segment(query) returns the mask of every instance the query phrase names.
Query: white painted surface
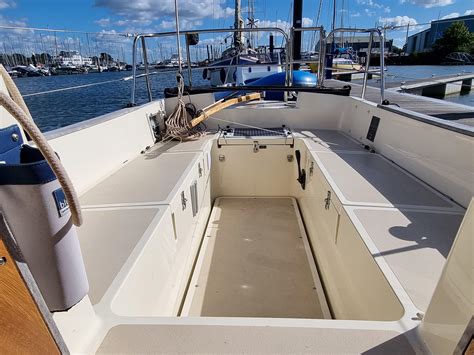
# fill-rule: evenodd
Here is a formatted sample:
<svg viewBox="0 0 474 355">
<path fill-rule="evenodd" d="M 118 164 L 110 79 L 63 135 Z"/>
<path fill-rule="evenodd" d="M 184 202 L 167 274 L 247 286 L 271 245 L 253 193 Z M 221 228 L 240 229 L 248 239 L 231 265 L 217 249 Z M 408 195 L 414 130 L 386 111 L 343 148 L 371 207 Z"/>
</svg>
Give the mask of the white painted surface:
<svg viewBox="0 0 474 355">
<path fill-rule="evenodd" d="M 252 327 L 267 327 L 270 331 L 267 339 L 277 340 L 279 336 L 275 330 L 282 327 L 288 328 L 286 334 L 297 327 L 310 328 L 312 335 L 323 334 L 329 329 L 351 329 L 348 338 L 353 346 L 375 330 L 385 334 L 372 344 L 369 348 L 380 346 L 380 338 L 391 339 L 385 332 L 405 333 L 411 344 L 422 350 L 417 339 L 410 331 L 420 323 L 412 317 L 418 310 L 385 260 L 375 262 L 371 255 L 379 251 L 368 234 L 360 235 L 352 217 L 347 215 L 330 181 L 326 182 L 336 195 L 333 201 L 337 230 L 334 237 L 327 238 L 326 242 L 341 246 L 339 258 L 345 272 L 354 272 L 356 277 L 347 277 L 347 283 L 352 289 L 347 295 L 356 295 L 360 302 L 351 309 L 348 302 L 345 307 L 339 306 L 340 316 L 351 320 L 325 320 L 233 318 L 182 318 L 155 316 L 162 311 L 152 311 L 155 299 L 151 297 L 140 303 L 135 291 L 146 292 L 149 286 L 152 295 L 156 295 L 157 286 L 150 287 L 145 271 L 149 267 L 156 267 L 154 248 L 145 248 L 146 240 L 157 247 L 159 238 L 142 239 L 140 246 L 131 254 L 99 303 L 94 306 L 88 318 L 94 330 L 93 337 L 81 327 L 87 323 L 74 309 L 66 314 L 56 316 L 64 333 L 73 334 L 75 329 L 81 328 L 81 334 L 74 339 L 69 335 L 67 342 L 81 351 L 93 352 L 97 350 L 110 330 L 119 325 L 135 325 L 124 332 L 110 332 L 103 349 L 123 349 L 128 340 L 137 345 L 141 331 L 149 336 L 150 341 L 143 345 L 143 349 L 149 349 L 158 332 L 188 326 L 195 330 L 213 326 L 217 332 L 223 327 L 241 326 L 248 330 Z M 470 157 L 463 149 L 461 162 L 454 159 L 455 147 L 472 148 L 472 141 L 448 131 L 442 133 L 440 128 L 422 125 L 418 122 L 379 110 L 383 117 L 376 140 L 375 149 L 422 178 L 428 177 L 428 182 L 438 181 L 442 191 L 457 194 L 468 185 L 465 172 L 472 172 L 472 163 L 463 161 Z M 354 99 L 323 95 L 304 94 L 300 97 L 295 107 L 259 103 L 222 111 L 218 116 L 226 120 L 240 120 L 246 124 L 270 127 L 285 123 L 293 127 L 336 129 L 340 127 L 358 141 L 366 144 L 365 135 L 374 106 Z M 238 167 L 219 168 L 219 153 L 214 146 L 211 160 L 205 151 L 195 162 L 202 162 L 207 170 L 211 164 L 212 195 L 227 194 L 277 194 L 280 188 L 300 198 L 304 193 L 296 182 L 296 163 L 287 161 L 287 154 L 294 154 L 294 149 L 304 150 L 307 144 L 317 143 L 314 137 L 306 137 L 306 143 L 295 141 L 295 148 L 281 147 L 253 154 L 252 145 L 226 150 L 231 162 L 235 159 Z M 85 171 L 74 175 L 80 180 L 83 176 L 93 185 L 121 166 L 119 160 L 89 177 Z M 446 137 L 445 151 L 436 157 L 437 148 L 427 136 L 433 128 L 435 137 Z M 182 272 L 186 274 L 196 249 L 196 238 L 189 246 L 189 253 Z M 383 296 L 373 302 L 373 308 L 361 294 L 371 291 Z M 181 209 L 178 191 L 171 199 L 170 212 Z M 311 154 L 302 151 L 302 160 L 308 173 L 311 166 Z M 178 229 L 198 224 L 197 220 L 188 221 L 185 216 Z M 125 156 L 135 150 L 132 143 L 118 155 Z M 225 180 L 215 182 L 219 169 L 227 176 Z M 172 223 L 163 218 L 164 230 L 173 230 Z M 302 213 L 306 223 L 311 223 L 315 215 Z M 163 302 L 176 312 L 179 308 L 179 304 Z M 398 121 L 398 131 L 394 129 L 395 137 L 390 137 L 390 129 Z M 318 242 L 316 246 L 323 254 L 328 246 Z M 237 351 L 244 349 L 236 341 L 230 349 Z M 67 160 L 72 164 L 72 154 L 65 148 Z M 407 149 L 400 147 L 397 139 L 406 141 Z M 324 192 L 314 203 L 324 203 Z M 314 175 L 309 178 L 310 183 L 316 183 L 318 178 Z M 328 265 L 334 264 L 337 258 L 329 258 Z M 180 283 L 177 295 L 184 290 Z M 204 225 L 203 218 L 199 217 L 199 225 Z M 127 310 L 127 302 L 135 305 Z M 423 164 L 416 165 L 416 156 Z M 271 161 L 270 167 L 263 165 L 267 161 Z M 202 153 L 204 145 L 196 148 Z M 107 159 L 99 155 L 99 162 Z M 202 188 L 204 198 L 209 195 Z M 244 154 L 235 154 L 239 148 Z M 370 319 L 357 322 L 353 319 Z M 233 335 L 242 340 L 236 331 Z M 336 347 L 337 336 L 332 341 Z M 203 102 L 210 97 L 203 95 Z M 462 174 L 455 170 L 462 167 Z M 113 298 L 118 302 L 111 306 Z M 178 231 L 178 236 L 183 235 L 183 231 Z M 165 252 L 167 258 L 174 257 Z M 413 132 L 409 131 L 415 122 Z M 147 120 L 141 119 L 143 126 Z M 266 154 L 266 159 L 258 160 Z M 358 280 L 356 285 L 350 280 Z M 94 158 L 91 151 L 88 156 Z M 196 171 L 196 166 L 189 170 Z"/>
<path fill-rule="evenodd" d="M 51 145 L 59 155 L 65 167 L 79 194 L 84 192 L 118 168 L 125 162 L 134 158 L 147 146 L 153 145 L 154 140 L 148 122 L 147 115 L 156 113 L 161 108 L 161 102 L 154 102 L 138 108 L 123 110 L 123 114 L 111 119 L 81 130 L 76 131 L 48 140 Z"/>
<path fill-rule="evenodd" d="M 444 354 L 463 351 L 465 346 L 472 338 L 474 310 L 474 246 L 473 242 L 474 228 L 474 199 L 470 204 L 458 233 L 439 281 L 420 328 L 423 338 L 427 343 L 431 351 L 435 354 Z M 459 344 L 461 348 L 456 349 Z"/>
<path fill-rule="evenodd" d="M 474 138 L 469 136 L 392 113 L 378 108 L 375 105 L 353 98 L 344 114 L 341 129 L 359 141 L 372 147 L 378 152 L 453 199 L 465 208 L 474 194 Z M 366 139 L 367 131 L 373 114 L 381 119 L 374 143 Z"/>
</svg>

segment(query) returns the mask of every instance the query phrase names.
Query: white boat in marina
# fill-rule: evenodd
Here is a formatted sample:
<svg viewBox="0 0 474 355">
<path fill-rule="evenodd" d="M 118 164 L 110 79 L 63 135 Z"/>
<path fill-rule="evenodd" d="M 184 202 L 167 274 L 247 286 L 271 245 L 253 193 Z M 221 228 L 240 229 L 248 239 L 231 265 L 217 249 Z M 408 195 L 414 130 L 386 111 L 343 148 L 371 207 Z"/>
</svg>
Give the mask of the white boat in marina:
<svg viewBox="0 0 474 355">
<path fill-rule="evenodd" d="M 270 43 L 268 47 L 264 46 L 255 49 L 255 43 L 252 43 L 252 33 L 255 29 L 255 21 L 253 13 L 249 13 L 249 26 L 244 31 L 244 23 L 241 11 L 241 0 L 236 0 L 234 12 L 234 30 L 230 46 L 223 51 L 219 58 L 212 60 L 208 58 L 210 62 L 203 72 L 203 79 L 208 80 L 212 86 L 233 85 L 244 85 L 256 80 L 283 72 L 282 67 L 281 52 L 274 49 L 274 36 L 270 32 L 269 39 Z M 245 31 L 249 37 L 245 40 L 243 34 Z M 227 44 L 227 37 L 224 42 Z"/>
<path fill-rule="evenodd" d="M 150 101 L 41 135 L 31 122 L 27 109 L 7 74 L 0 81 L 0 103 L 6 111 L 0 117 L 0 286 L 0 308 L 2 323 L 2 350 L 23 353 L 279 353 L 460 354 L 473 345 L 473 259 L 474 129 L 417 112 L 352 96 L 349 87 L 327 88 L 321 76 L 317 87 L 286 86 L 278 89 L 295 93 L 294 100 L 272 101 L 263 97 L 275 87 L 252 87 L 253 93 L 216 100 L 215 92 L 226 90 L 242 93 L 242 87 L 187 89 L 186 100 L 197 108 L 194 116 L 181 116 L 181 96 L 154 100 L 149 90 Z M 26 145 L 25 130 L 44 154 Z M 164 34 L 146 34 L 135 37 L 135 43 L 156 37 Z M 177 119 L 184 119 L 187 124 L 179 126 Z M 42 170 L 49 163 L 53 172 Z M 382 78 L 380 96 L 384 98 Z"/>
</svg>

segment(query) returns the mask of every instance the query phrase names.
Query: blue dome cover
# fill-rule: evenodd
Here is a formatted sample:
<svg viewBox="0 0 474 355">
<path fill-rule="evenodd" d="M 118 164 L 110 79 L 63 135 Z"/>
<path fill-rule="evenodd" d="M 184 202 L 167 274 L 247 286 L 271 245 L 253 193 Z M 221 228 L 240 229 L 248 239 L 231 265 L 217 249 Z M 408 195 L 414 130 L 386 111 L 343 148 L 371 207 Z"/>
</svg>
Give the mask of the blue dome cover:
<svg viewBox="0 0 474 355">
<path fill-rule="evenodd" d="M 250 80 L 244 84 L 249 87 L 256 86 L 285 86 L 285 72 L 281 72 L 265 76 L 261 78 Z M 300 86 L 315 87 L 317 82 L 317 78 L 316 74 L 309 72 L 303 71 L 299 71 L 293 70 L 293 78 L 292 82 L 294 86 Z M 265 99 L 270 100 L 283 100 L 284 96 L 284 92 L 274 91 L 267 91 L 266 94 Z M 220 93 L 216 93 L 215 95 L 216 101 L 230 94 L 232 92 L 222 92 Z"/>
</svg>

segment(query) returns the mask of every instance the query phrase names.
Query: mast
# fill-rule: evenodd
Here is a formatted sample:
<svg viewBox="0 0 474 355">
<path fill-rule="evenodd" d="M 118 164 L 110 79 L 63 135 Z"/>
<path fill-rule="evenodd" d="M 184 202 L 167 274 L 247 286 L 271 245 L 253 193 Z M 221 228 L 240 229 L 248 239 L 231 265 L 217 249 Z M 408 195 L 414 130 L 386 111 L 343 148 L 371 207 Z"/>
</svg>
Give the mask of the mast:
<svg viewBox="0 0 474 355">
<path fill-rule="evenodd" d="M 334 31 L 335 27 L 336 19 L 336 0 L 334 0 L 333 3 L 333 15 L 332 20 L 331 31 Z M 331 53 L 334 53 L 335 51 L 335 35 L 333 32 L 332 39 Z"/>
<path fill-rule="evenodd" d="M 302 19 L 303 5 L 302 0 L 294 0 L 293 11 L 293 28 L 302 28 Z M 293 31 L 293 60 L 301 60 L 301 39 L 302 31 Z M 295 70 L 299 69 L 299 64 L 295 64 L 294 67 Z"/>
<path fill-rule="evenodd" d="M 344 26 L 344 0 L 342 0 L 341 13 L 341 20 L 340 18 L 341 28 L 345 27 Z M 341 47 L 345 47 L 344 44 L 344 32 L 341 31 L 341 33 L 340 38 L 341 36 L 340 43 Z"/>
<path fill-rule="evenodd" d="M 254 0 L 248 0 L 248 25 L 251 29 L 256 27 L 256 22 L 259 20 L 255 20 L 254 9 Z M 252 32 L 248 33 L 249 38 L 250 48 L 254 48 L 258 47 L 258 43 L 257 46 L 254 42 L 256 38 Z M 257 37 L 257 42 L 258 40 L 258 35 Z"/>
<path fill-rule="evenodd" d="M 243 21 L 241 15 L 241 1 L 239 0 L 235 0 L 235 16 L 234 27 L 235 29 L 239 29 L 243 28 Z M 234 32 L 234 47 L 238 48 L 242 48 L 242 33 L 238 31 L 239 32 Z"/>
</svg>

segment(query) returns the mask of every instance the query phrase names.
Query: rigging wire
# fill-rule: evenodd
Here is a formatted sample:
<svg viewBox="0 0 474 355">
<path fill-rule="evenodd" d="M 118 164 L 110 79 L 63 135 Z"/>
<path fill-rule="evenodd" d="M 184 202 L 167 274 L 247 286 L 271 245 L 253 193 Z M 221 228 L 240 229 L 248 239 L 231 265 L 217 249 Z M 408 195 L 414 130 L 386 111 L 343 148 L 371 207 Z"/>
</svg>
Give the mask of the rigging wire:
<svg viewBox="0 0 474 355">
<path fill-rule="evenodd" d="M 127 81 L 131 80 L 134 77 L 130 76 L 128 76 L 123 78 L 92 83 L 74 86 L 44 91 L 42 92 L 38 92 L 27 94 L 21 95 L 24 97 L 28 97 L 42 95 L 59 92 L 79 89 L 83 88 L 90 87 L 107 84 L 116 82 Z M 159 74 L 159 72 L 152 72 L 147 75 L 154 75 Z M 147 74 L 142 74 L 138 76 L 136 78 L 145 76 Z"/>
<path fill-rule="evenodd" d="M 321 14 L 323 2 L 323 0 L 320 0 L 316 18 L 315 21 L 315 26 L 319 26 L 319 22 Z M 312 35 L 311 44 L 311 50 L 316 47 L 316 31 L 313 31 Z"/>
<path fill-rule="evenodd" d="M 15 30 L 20 30 L 39 31 L 59 33 L 68 33 L 85 34 L 113 36 L 118 36 L 133 37 L 133 34 L 127 33 L 119 33 L 97 32 L 90 32 L 74 30 L 62 29 L 39 28 L 35 27 L 10 26 L 0 25 L 0 29 Z"/>
</svg>

